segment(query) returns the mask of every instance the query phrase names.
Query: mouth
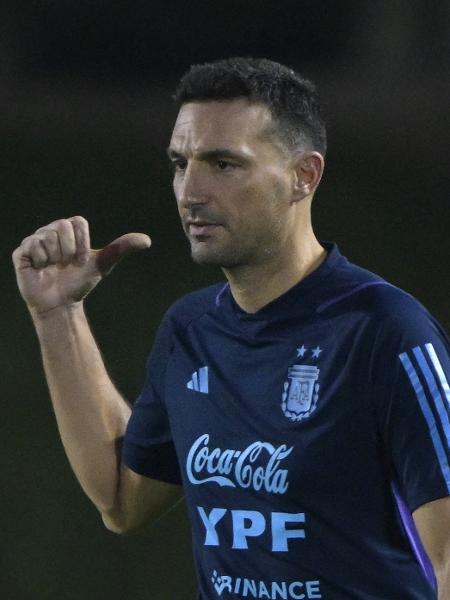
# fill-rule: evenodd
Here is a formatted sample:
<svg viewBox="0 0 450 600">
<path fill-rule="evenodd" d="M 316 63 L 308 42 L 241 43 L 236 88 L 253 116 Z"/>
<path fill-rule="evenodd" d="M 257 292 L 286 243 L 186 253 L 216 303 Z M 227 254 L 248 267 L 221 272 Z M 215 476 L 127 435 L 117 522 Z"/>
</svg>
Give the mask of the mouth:
<svg viewBox="0 0 450 600">
<path fill-rule="evenodd" d="M 187 220 L 187 226 L 188 232 L 191 236 L 196 237 L 206 237 L 212 235 L 221 225 L 217 223 L 207 221 L 199 220 Z"/>
</svg>

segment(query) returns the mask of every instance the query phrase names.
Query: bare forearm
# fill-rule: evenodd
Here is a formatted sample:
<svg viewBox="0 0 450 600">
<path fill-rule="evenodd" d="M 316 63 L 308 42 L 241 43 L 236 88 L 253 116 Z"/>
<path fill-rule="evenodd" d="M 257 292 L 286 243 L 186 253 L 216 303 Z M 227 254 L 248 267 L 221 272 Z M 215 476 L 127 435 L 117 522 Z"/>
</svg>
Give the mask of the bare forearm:
<svg viewBox="0 0 450 600">
<path fill-rule="evenodd" d="M 438 583 L 438 600 L 450 600 L 450 556 L 447 559 L 447 564 L 443 568 L 436 572 L 437 579 Z"/>
<path fill-rule="evenodd" d="M 123 436 L 131 410 L 114 386 L 106 370 L 100 352 L 90 330 L 82 305 L 79 303 L 70 307 L 59 308 L 40 316 L 33 316 L 41 347 L 45 372 L 61 438 L 71 465 L 83 489 L 101 512 L 107 511 L 114 505 L 118 488 L 120 456 L 118 450 L 118 441 Z"/>
</svg>

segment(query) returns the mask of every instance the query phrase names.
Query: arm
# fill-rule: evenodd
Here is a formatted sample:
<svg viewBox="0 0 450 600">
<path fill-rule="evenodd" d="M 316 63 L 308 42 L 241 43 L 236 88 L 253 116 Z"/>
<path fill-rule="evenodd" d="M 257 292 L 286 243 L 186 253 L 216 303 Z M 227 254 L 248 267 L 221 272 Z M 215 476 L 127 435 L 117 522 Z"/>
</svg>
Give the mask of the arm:
<svg viewBox="0 0 450 600">
<path fill-rule="evenodd" d="M 402 497 L 413 516 L 417 530 L 431 561 L 439 586 L 439 600 L 450 600 L 449 570 L 450 552 L 450 479 L 449 475 L 450 447 L 448 440 L 448 383 L 450 379 L 450 342 L 441 325 L 414 298 L 387 287 L 379 299 L 389 308 L 389 316 L 385 318 L 375 337 L 371 378 L 377 426 L 390 462 L 389 477 L 394 479 Z M 424 563 L 425 576 L 427 569 L 428 565 Z"/>
<path fill-rule="evenodd" d="M 124 434 L 132 410 L 115 388 L 109 377 L 85 316 L 82 304 L 78 303 L 69 307 L 57 308 L 41 316 L 35 316 L 34 321 L 40 342 L 46 376 L 61 438 L 70 463 L 82 488 L 101 513 L 105 524 L 112 531 L 122 533 L 141 527 L 145 522 L 155 519 L 181 496 L 181 487 L 165 483 L 139 475 L 120 463 L 120 439 Z"/>
<path fill-rule="evenodd" d="M 413 512 L 414 521 L 423 544 L 432 562 L 438 584 L 438 600 L 450 600 L 450 496 L 424 504 Z"/>
<path fill-rule="evenodd" d="M 149 246 L 149 239 L 141 234 L 130 234 L 119 239 L 100 251 L 91 250 L 87 222 L 80 217 L 54 222 L 26 239 L 13 255 L 19 287 L 30 311 L 39 338 L 47 380 L 61 438 L 71 465 L 83 489 L 102 514 L 106 526 L 117 533 L 141 527 L 146 520 L 156 517 L 180 496 L 180 487 L 152 480 L 134 473 L 121 464 L 119 444 L 132 410 L 115 388 L 108 375 L 84 313 L 82 300 L 111 269 L 119 258 L 131 250 Z"/>
</svg>

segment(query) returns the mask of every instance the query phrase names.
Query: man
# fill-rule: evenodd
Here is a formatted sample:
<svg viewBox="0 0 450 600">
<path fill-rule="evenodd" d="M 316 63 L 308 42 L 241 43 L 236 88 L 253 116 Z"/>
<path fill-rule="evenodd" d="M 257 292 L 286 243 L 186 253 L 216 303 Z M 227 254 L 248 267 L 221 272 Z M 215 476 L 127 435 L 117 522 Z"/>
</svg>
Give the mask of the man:
<svg viewBox="0 0 450 600">
<path fill-rule="evenodd" d="M 13 256 L 19 287 L 31 313 L 40 340 L 46 374 L 63 443 L 75 473 L 109 529 L 119 533 L 140 529 L 185 493 L 191 521 L 200 599 L 235 598 L 426 600 L 450 598 L 450 504 L 449 343 L 441 328 L 416 300 L 379 277 L 346 261 L 334 244 L 318 243 L 311 226 L 311 203 L 323 172 L 326 138 L 313 85 L 286 67 L 266 60 L 232 59 L 192 68 L 182 80 L 176 97 L 180 108 L 168 151 L 174 170 L 174 189 L 182 224 L 195 262 L 220 266 L 229 282 L 182 297 L 164 316 L 149 359 L 143 391 L 132 410 L 112 385 L 83 313 L 83 299 L 122 256 L 151 245 L 148 236 L 128 233 L 101 250 L 91 249 L 87 222 L 79 216 L 53 222 L 24 240 Z M 421 547 L 416 528 L 435 569 Z"/>
</svg>

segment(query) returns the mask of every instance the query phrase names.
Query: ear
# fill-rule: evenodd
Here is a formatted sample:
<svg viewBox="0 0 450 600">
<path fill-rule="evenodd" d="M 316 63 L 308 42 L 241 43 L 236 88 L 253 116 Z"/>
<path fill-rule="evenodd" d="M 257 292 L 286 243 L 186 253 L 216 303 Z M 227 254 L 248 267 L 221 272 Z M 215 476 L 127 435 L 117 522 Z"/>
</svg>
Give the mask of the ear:
<svg viewBox="0 0 450 600">
<path fill-rule="evenodd" d="M 313 195 L 320 182 L 324 168 L 324 158 L 319 152 L 313 151 L 302 151 L 295 156 L 293 165 L 294 173 L 294 184 L 292 201 L 297 202 L 302 200 L 306 197 Z"/>
</svg>

